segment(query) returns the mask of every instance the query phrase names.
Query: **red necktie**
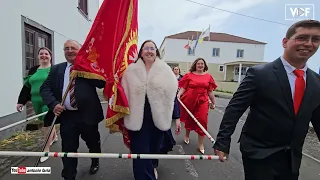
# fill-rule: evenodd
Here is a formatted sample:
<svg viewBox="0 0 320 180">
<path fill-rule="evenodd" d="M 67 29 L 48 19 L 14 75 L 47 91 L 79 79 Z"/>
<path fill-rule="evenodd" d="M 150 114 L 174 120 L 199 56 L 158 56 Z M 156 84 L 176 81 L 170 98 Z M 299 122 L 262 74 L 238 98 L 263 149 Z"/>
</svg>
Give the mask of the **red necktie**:
<svg viewBox="0 0 320 180">
<path fill-rule="evenodd" d="M 70 96 L 70 103 L 71 107 L 76 108 L 77 108 L 77 106 L 74 93 L 75 84 L 75 80 L 73 79 L 70 86 L 70 92 L 69 90 Z M 71 65 L 70 71 L 70 75 L 71 74 L 73 67 L 73 65 Z M 70 79 L 71 81 L 71 78 Z"/>
<path fill-rule="evenodd" d="M 294 74 L 295 74 L 297 78 L 296 77 L 295 83 L 294 100 L 294 106 L 295 114 L 297 115 L 304 93 L 305 89 L 305 81 L 303 75 L 304 77 L 304 71 L 302 70 L 294 70 Z"/>
</svg>

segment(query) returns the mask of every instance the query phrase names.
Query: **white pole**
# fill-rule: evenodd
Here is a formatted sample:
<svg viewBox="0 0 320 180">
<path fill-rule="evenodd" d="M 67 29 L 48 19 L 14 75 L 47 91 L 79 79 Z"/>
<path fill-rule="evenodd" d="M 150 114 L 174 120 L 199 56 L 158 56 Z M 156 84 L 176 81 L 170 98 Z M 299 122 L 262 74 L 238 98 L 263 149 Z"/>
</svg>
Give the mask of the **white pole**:
<svg viewBox="0 0 320 180">
<path fill-rule="evenodd" d="M 0 156 L 12 156 L 33 157 L 60 157 L 81 158 L 103 158 L 124 159 L 173 159 L 177 160 L 178 159 L 183 160 L 187 159 L 192 160 L 218 160 L 219 158 L 218 156 L 212 155 L 180 155 L 158 154 L 132 154 L 110 153 L 87 153 L 55 152 L 40 152 L 18 151 L 0 151 Z"/>
<path fill-rule="evenodd" d="M 46 114 L 47 114 L 47 112 L 43 112 L 43 113 L 33 116 L 17 122 L 6 126 L 1 128 L 0 127 L 0 132 L 10 128 L 26 122 L 33 120 L 37 118 Z"/>
<path fill-rule="evenodd" d="M 208 41 L 210 41 L 211 34 L 210 25 L 209 23 L 209 36 Z"/>
<path fill-rule="evenodd" d="M 27 122 L 30 121 L 32 121 L 39 117 L 44 116 L 46 113 L 47 115 L 48 110 L 47 112 L 44 112 L 40 114 L 30 117 L 20 121 L 14 123 L 0 128 L 0 132 L 13 127 Z M 109 102 L 107 101 L 101 101 L 101 104 L 106 104 Z"/>
<path fill-rule="evenodd" d="M 238 82 L 240 85 L 242 74 L 241 76 L 242 72 L 242 63 L 240 63 L 239 66 L 239 71 Z"/>
<path fill-rule="evenodd" d="M 210 140 L 212 143 L 215 143 L 215 141 L 212 137 L 207 131 L 205 128 L 204 130 L 204 128 L 194 116 L 187 108 L 178 97 L 178 100 L 180 103 L 185 109 L 188 113 L 193 119 L 201 129 L 206 135 Z"/>
</svg>

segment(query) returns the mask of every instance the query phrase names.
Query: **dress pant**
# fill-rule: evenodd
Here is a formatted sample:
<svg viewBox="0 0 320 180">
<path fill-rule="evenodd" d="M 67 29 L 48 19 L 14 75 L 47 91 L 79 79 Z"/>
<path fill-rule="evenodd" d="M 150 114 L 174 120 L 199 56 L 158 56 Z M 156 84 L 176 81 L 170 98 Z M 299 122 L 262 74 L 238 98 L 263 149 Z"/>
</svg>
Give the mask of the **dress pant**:
<svg viewBox="0 0 320 180">
<path fill-rule="evenodd" d="M 149 102 L 146 100 L 144 112 L 144 116 L 143 123 L 141 130 L 137 131 L 128 131 L 130 139 L 131 152 L 134 154 L 155 154 L 159 153 L 160 149 L 161 140 L 164 132 L 159 130 L 154 124 L 153 121 Z M 133 171 L 135 180 L 155 180 L 154 168 L 158 166 L 158 159 L 133 159 Z"/>
<path fill-rule="evenodd" d="M 275 153 L 264 159 L 251 159 L 243 156 L 242 159 L 243 159 L 243 163 L 245 175 L 245 180 L 298 180 L 299 174 L 296 174 L 292 173 L 291 162 L 291 151 L 289 150 L 282 150 L 276 153 Z"/>
<path fill-rule="evenodd" d="M 81 114 L 76 111 L 71 111 L 65 110 L 61 115 L 61 120 L 60 131 L 62 142 L 62 152 L 77 152 L 79 145 L 79 135 L 85 141 L 90 153 L 101 153 L 100 136 L 98 129 L 98 124 L 94 125 L 90 125 L 86 124 L 82 121 Z M 72 158 L 62 157 L 63 165 L 62 176 L 66 179 L 73 179 L 76 177 L 77 171 L 78 158 Z M 98 162 L 98 158 L 93 158 L 91 162 Z"/>
</svg>

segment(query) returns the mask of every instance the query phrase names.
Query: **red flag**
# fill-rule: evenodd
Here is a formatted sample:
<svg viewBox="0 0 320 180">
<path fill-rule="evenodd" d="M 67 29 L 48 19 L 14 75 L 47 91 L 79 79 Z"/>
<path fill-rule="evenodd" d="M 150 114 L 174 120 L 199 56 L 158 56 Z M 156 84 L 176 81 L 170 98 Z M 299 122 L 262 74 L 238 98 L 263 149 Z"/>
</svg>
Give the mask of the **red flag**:
<svg viewBox="0 0 320 180">
<path fill-rule="evenodd" d="M 123 132 L 124 141 L 129 149 L 129 138 L 127 134 L 127 131 L 123 124 L 123 117 L 129 113 L 128 102 L 120 82 L 123 73 L 127 66 L 135 60 L 138 54 L 137 48 L 138 38 L 138 22 L 137 18 L 138 4 L 138 0 L 104 0 L 98 12 L 94 22 L 88 35 L 76 58 L 74 65 L 74 69 L 72 73 L 72 77 L 81 77 L 91 79 L 98 79 L 106 81 L 106 86 L 104 89 L 104 96 L 108 101 L 108 106 L 106 123 L 106 127 L 110 128 L 110 133 L 119 132 Z"/>
<path fill-rule="evenodd" d="M 188 49 L 190 46 L 190 41 L 188 37 L 188 43 L 183 47 L 186 49 Z"/>
</svg>

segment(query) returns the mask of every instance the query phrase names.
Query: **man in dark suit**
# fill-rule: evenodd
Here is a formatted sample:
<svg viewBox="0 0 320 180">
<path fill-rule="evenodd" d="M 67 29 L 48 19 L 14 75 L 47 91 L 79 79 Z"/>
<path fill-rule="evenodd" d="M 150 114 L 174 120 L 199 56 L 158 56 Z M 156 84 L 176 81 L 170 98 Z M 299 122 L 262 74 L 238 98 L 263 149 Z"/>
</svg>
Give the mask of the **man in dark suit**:
<svg viewBox="0 0 320 180">
<path fill-rule="evenodd" d="M 243 128 L 239 141 L 242 154 L 245 176 L 245 180 L 298 180 L 300 166 L 302 155 L 302 147 L 311 121 L 319 138 L 320 136 L 320 78 L 318 74 L 308 68 L 306 64 L 308 60 L 318 49 L 320 42 L 320 22 L 313 20 L 303 20 L 292 25 L 288 30 L 286 36 L 282 42 L 284 49 L 283 56 L 270 63 L 249 68 L 245 77 L 226 108 L 220 127 L 216 142 L 213 147 L 220 160 L 224 162 L 224 157 L 228 157 L 230 149 L 231 136 L 234 132 L 239 119 L 249 106 L 251 108 Z"/>
<path fill-rule="evenodd" d="M 57 122 L 61 124 L 60 131 L 62 142 L 62 152 L 77 152 L 79 145 L 79 135 L 86 142 L 90 153 L 101 153 L 100 136 L 98 129 L 98 125 L 104 118 L 103 111 L 96 91 L 96 87 L 103 88 L 105 84 L 104 81 L 79 78 L 74 79 L 75 84 L 72 83 L 70 90 L 63 105 L 61 105 L 62 98 L 66 90 L 69 83 L 69 75 L 75 58 L 81 46 L 75 41 L 69 40 L 64 43 L 64 51 L 67 62 L 54 65 L 51 69 L 47 79 L 41 87 L 41 95 L 45 103 L 46 103 L 50 110 L 47 114 L 53 117 L 58 115 Z M 63 157 L 62 159 L 64 167 L 62 171 L 62 176 L 67 180 L 74 180 L 77 173 L 77 158 L 67 158 Z M 90 169 L 90 173 L 95 174 L 99 168 L 99 160 L 93 157 Z M 50 124 L 51 122 L 44 122 Z"/>
</svg>

